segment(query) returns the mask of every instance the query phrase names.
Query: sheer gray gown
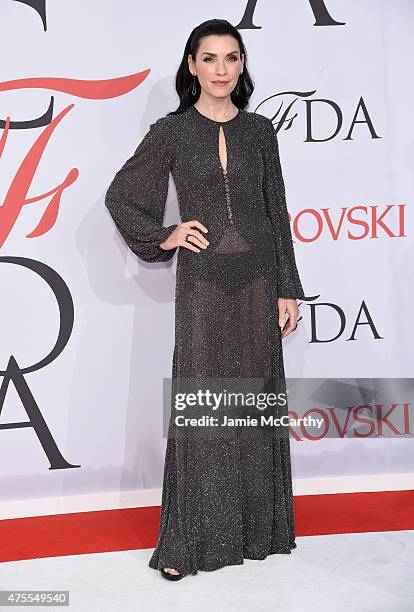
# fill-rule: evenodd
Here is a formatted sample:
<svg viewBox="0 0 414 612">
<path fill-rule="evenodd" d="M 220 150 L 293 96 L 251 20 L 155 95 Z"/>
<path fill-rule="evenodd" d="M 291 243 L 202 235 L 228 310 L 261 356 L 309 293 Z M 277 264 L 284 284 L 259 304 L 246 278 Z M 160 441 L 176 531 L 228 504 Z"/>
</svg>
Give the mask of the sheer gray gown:
<svg viewBox="0 0 414 612">
<path fill-rule="evenodd" d="M 235 117 L 225 122 L 213 121 L 192 106 L 183 113 L 167 115 L 154 122 L 134 153 L 116 174 L 106 194 L 105 204 L 129 248 L 145 262 L 166 262 L 178 251 L 176 279 L 175 345 L 172 363 L 172 378 L 175 382 L 189 378 L 261 378 L 274 381 L 283 388 L 285 380 L 281 337 L 278 322 L 278 297 L 305 298 L 297 269 L 287 208 L 276 132 L 271 120 L 257 113 L 240 110 Z M 291 472 L 289 435 L 280 435 L 276 427 L 264 427 L 255 435 L 247 435 L 244 427 L 224 437 L 212 436 L 175 435 L 175 414 L 171 411 L 163 478 L 162 502 L 158 542 L 149 562 L 150 568 L 172 567 L 185 575 L 200 570 L 210 571 L 226 565 L 242 564 L 244 559 L 265 559 L 269 554 L 288 553 L 296 547 Z M 170 171 L 176 185 L 181 222 L 196 219 L 208 228 L 209 246 L 198 254 L 183 247 L 166 251 L 159 246 L 178 225 L 163 227 L 163 221 Z"/>
</svg>

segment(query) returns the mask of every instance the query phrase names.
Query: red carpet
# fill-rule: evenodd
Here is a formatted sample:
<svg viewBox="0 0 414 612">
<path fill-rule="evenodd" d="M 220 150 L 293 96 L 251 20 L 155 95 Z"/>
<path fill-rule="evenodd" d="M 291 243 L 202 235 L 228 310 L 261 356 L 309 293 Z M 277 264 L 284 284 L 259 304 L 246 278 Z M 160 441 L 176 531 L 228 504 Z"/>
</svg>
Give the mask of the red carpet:
<svg viewBox="0 0 414 612">
<path fill-rule="evenodd" d="M 47 557 L 150 548 L 155 547 L 158 531 L 160 509 L 158 505 L 140 508 L 98 511 L 4 520 L 0 521 L 0 562 Z M 305 536 L 377 531 L 414 530 L 414 490 L 403 491 L 353 493 L 295 496 L 296 531 L 298 536 Z"/>
</svg>

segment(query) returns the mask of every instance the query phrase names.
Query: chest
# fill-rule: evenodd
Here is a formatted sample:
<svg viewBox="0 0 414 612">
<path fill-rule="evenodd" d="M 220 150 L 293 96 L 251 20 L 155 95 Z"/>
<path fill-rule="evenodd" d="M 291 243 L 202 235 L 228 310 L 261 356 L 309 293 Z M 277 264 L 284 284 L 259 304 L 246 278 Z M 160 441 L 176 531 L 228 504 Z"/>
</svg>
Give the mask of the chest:
<svg viewBox="0 0 414 612">
<path fill-rule="evenodd" d="M 235 130 L 225 125 L 216 125 L 206 131 L 192 130 L 175 140 L 172 170 L 175 178 L 187 180 L 191 183 L 195 181 L 200 182 L 205 186 L 214 186 L 224 173 L 233 180 L 237 179 L 242 181 L 256 180 L 262 177 L 263 171 L 263 155 L 259 140 L 250 131 Z"/>
</svg>

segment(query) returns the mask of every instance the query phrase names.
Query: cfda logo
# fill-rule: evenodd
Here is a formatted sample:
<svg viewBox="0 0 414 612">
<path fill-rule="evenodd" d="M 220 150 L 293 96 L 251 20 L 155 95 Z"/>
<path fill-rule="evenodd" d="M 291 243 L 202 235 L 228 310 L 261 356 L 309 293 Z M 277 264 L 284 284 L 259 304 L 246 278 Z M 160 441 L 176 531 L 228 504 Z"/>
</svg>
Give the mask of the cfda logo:
<svg viewBox="0 0 414 612">
<path fill-rule="evenodd" d="M 13 384 L 29 420 L 25 421 L 0 423 L 0 431 L 32 427 L 50 463 L 50 470 L 76 468 L 82 466 L 69 463 L 62 455 L 26 380 L 28 374 L 41 370 L 53 362 L 62 352 L 66 346 L 72 333 L 74 318 L 74 307 L 71 294 L 66 284 L 59 274 L 49 266 L 41 262 L 24 257 L 2 256 L 0 260 L 0 264 L 9 264 L 23 267 L 29 270 L 49 286 L 53 293 L 58 307 L 60 324 L 55 344 L 47 354 L 35 363 L 23 366 L 17 360 L 14 355 L 10 355 L 9 361 L 5 370 L 0 370 L 0 377 L 3 377 L 0 388 L 0 418 L 10 385 Z"/>
<path fill-rule="evenodd" d="M 327 4 L 327 0 L 302 0 L 303 9 L 308 2 L 315 18 L 314 26 L 340 26 L 346 23 L 335 20 L 332 15 L 328 10 Z M 239 29 L 259 29 L 262 27 L 253 24 L 254 14 L 257 4 L 257 0 L 248 0 L 245 9 L 242 19 L 236 27 Z M 298 3 L 291 2 L 292 12 L 298 10 Z"/>
<path fill-rule="evenodd" d="M 294 122 L 302 116 L 302 112 L 295 112 L 294 106 L 303 101 L 305 108 L 305 117 L 306 135 L 305 142 L 326 142 L 335 138 L 345 124 L 344 115 L 339 104 L 332 100 L 324 98 L 310 98 L 317 90 L 303 91 L 292 90 L 275 94 L 265 99 L 256 107 L 254 111 L 269 117 L 275 125 L 277 133 L 284 125 L 286 130 L 291 128 Z M 342 140 L 353 140 L 355 127 L 358 124 L 363 126 L 364 132 L 368 134 L 371 139 L 381 139 L 377 132 L 364 100 L 360 97 L 352 116 L 346 119 L 346 132 Z M 322 116 L 330 125 L 336 118 L 336 125 L 331 133 L 327 134 L 325 129 L 321 128 Z M 314 127 L 313 108 L 317 107 L 319 128 L 315 131 Z M 359 136 L 363 128 L 357 128 L 356 132 Z"/>
<path fill-rule="evenodd" d="M 318 26 L 336 26 L 345 25 L 345 23 L 336 20 L 328 9 L 327 0 L 301 0 L 304 7 L 308 3 L 316 20 L 313 25 Z M 239 29 L 259 29 L 262 27 L 253 24 L 254 13 L 257 5 L 257 0 L 247 0 L 243 16 L 237 27 Z M 40 15 L 45 31 L 47 30 L 46 21 L 46 0 L 14 0 L 25 4 L 33 9 Z M 297 10 L 297 4 L 292 3 L 292 10 Z"/>
</svg>

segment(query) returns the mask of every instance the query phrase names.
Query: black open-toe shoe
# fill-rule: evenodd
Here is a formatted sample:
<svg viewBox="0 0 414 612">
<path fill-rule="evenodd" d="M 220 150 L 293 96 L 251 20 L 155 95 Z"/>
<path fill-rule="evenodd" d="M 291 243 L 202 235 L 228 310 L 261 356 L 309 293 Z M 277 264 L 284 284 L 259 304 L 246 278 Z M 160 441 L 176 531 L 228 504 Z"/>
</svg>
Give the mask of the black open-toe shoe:
<svg viewBox="0 0 414 612">
<path fill-rule="evenodd" d="M 182 579 L 184 577 L 183 574 L 172 574 L 168 572 L 166 572 L 162 567 L 160 570 L 162 576 L 167 579 L 169 580 L 173 580 L 174 581 Z"/>
<path fill-rule="evenodd" d="M 183 574 L 179 574 L 175 575 L 165 571 L 162 567 L 160 570 L 162 576 L 169 580 L 179 580 L 183 578 L 184 576 Z M 191 573 L 191 575 L 196 575 L 197 573 L 197 569 L 194 569 Z"/>
</svg>

